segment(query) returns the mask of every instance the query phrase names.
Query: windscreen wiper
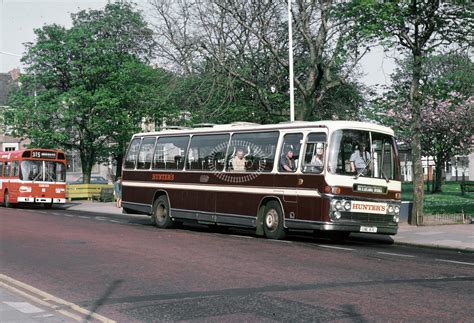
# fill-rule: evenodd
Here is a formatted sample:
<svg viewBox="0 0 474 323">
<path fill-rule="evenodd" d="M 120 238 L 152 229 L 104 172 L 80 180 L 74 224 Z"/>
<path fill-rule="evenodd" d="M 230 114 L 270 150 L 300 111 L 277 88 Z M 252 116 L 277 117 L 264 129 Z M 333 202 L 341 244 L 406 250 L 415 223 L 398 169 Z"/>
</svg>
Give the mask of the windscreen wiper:
<svg viewBox="0 0 474 323">
<path fill-rule="evenodd" d="M 387 177 L 382 168 L 380 168 L 380 171 L 382 175 L 388 184 L 390 181 L 388 177 Z"/>
<path fill-rule="evenodd" d="M 374 163 L 375 158 L 373 156 L 368 163 L 366 165 L 354 178 L 354 179 L 358 179 L 367 168 Z M 388 183 L 390 182 L 389 178 L 386 175 L 383 170 L 384 169 L 380 169 L 380 171 L 383 177 L 386 181 Z"/>
<path fill-rule="evenodd" d="M 32 180 L 33 181 L 37 181 L 40 177 L 42 174 L 40 171 Z"/>
<path fill-rule="evenodd" d="M 369 161 L 364 168 L 360 171 L 359 172 L 354 178 L 354 179 L 358 179 L 362 174 L 369 166 L 373 164 L 374 160 L 374 157 L 371 157 Z"/>
</svg>

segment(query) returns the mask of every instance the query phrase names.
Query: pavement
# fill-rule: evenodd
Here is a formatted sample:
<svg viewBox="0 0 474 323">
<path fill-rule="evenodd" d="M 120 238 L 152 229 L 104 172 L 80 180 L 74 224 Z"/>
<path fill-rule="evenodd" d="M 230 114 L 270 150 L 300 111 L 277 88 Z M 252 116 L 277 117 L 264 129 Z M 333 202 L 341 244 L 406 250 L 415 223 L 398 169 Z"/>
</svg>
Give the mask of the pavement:
<svg viewBox="0 0 474 323">
<path fill-rule="evenodd" d="M 398 234 L 390 237 L 395 244 L 412 245 L 424 247 L 449 249 L 469 251 L 474 252 L 474 224 L 455 224 L 416 226 L 410 225 L 406 222 L 406 218 L 402 217 L 399 226 Z M 115 206 L 115 203 L 111 202 L 81 201 L 68 202 L 64 207 L 70 210 L 89 212 L 95 212 L 111 214 L 122 214 L 122 209 Z M 351 237 L 362 237 L 368 239 L 375 240 L 379 239 L 386 242 L 388 237 L 374 234 L 367 234 L 351 234 Z"/>
</svg>

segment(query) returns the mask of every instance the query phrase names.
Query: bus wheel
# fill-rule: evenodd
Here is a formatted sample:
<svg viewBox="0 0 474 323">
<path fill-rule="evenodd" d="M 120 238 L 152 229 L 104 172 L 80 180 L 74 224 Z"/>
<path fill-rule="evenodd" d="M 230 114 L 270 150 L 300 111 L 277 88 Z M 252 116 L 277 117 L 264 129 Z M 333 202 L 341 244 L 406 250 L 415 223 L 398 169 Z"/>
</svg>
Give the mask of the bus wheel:
<svg viewBox="0 0 474 323">
<path fill-rule="evenodd" d="M 173 222 L 170 216 L 169 204 L 168 200 L 166 196 L 162 195 L 154 202 L 153 207 L 151 218 L 153 224 L 160 228 L 168 228 L 172 226 Z"/>
<path fill-rule="evenodd" d="M 270 239 L 283 239 L 286 235 L 283 225 L 283 217 L 280 205 L 277 201 L 270 201 L 266 204 L 264 213 L 263 224 L 265 236 Z"/>
</svg>

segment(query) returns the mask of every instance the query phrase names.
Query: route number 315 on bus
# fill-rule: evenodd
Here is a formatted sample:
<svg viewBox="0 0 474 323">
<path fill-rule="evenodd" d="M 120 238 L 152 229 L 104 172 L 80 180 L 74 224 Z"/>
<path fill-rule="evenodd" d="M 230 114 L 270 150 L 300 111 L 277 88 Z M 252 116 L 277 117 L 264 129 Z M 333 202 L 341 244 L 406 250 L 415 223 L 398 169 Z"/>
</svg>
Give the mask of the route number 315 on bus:
<svg viewBox="0 0 474 323">
<path fill-rule="evenodd" d="M 66 157 L 64 153 L 58 150 L 38 149 L 29 149 L 17 151 L 0 152 L 0 202 L 7 207 L 11 207 L 16 206 L 22 203 L 27 204 L 43 204 L 46 208 L 50 208 L 53 204 L 64 204 L 66 200 L 65 196 L 66 176 Z"/>
</svg>

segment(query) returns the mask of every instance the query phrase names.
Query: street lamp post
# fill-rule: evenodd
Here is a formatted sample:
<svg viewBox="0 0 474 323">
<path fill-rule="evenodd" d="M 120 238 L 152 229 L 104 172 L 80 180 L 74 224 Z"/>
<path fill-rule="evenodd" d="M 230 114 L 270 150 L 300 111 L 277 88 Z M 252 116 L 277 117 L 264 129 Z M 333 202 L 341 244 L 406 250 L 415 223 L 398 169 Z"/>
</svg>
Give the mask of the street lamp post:
<svg viewBox="0 0 474 323">
<path fill-rule="evenodd" d="M 292 28 L 292 24 L 291 1 L 293 0 L 288 0 L 288 22 L 289 44 L 289 69 L 290 103 L 290 121 L 295 121 L 294 108 L 294 89 L 293 56 L 293 49 Z"/>
</svg>

